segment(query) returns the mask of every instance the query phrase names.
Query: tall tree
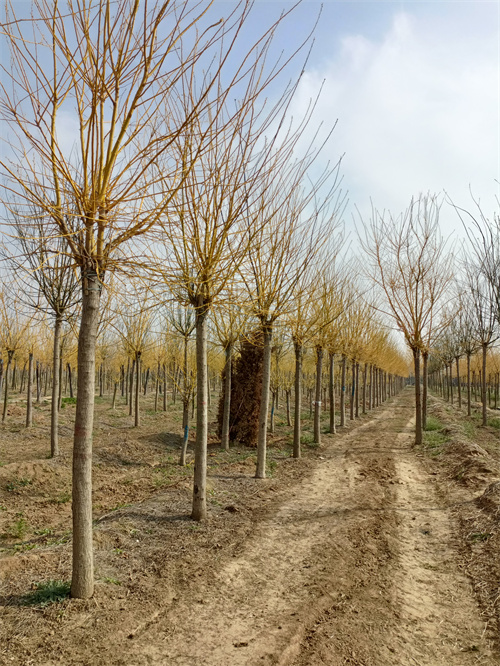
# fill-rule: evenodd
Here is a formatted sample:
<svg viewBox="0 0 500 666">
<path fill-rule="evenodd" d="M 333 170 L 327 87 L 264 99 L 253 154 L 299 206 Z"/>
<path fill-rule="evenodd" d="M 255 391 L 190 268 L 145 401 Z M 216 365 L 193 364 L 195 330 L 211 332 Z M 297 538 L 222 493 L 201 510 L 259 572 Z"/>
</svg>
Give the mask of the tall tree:
<svg viewBox="0 0 500 666">
<path fill-rule="evenodd" d="M 437 316 L 443 303 L 445 294 L 452 277 L 451 268 L 451 258 L 441 237 L 438 226 L 440 206 L 436 196 L 422 195 L 412 201 L 407 209 L 398 217 L 374 210 L 370 222 L 366 225 L 362 244 L 369 263 L 369 278 L 374 280 L 385 300 L 383 308 L 394 320 L 397 327 L 403 334 L 413 356 L 415 379 L 415 410 L 416 415 L 415 444 L 420 445 L 422 440 L 421 357 L 428 331 L 435 329 Z"/>
<path fill-rule="evenodd" d="M 0 82 L 1 112 L 7 145 L 0 160 L 5 200 L 15 200 L 16 214 L 28 217 L 33 206 L 42 211 L 48 233 L 65 237 L 81 276 L 82 308 L 78 353 L 78 396 L 75 421 L 73 468 L 73 570 L 71 595 L 85 599 L 93 595 L 92 504 L 92 438 L 95 368 L 95 347 L 102 289 L 108 272 L 136 262 L 122 250 L 126 242 L 148 232 L 165 213 L 193 165 L 165 158 L 188 131 L 192 122 L 210 106 L 210 96 L 219 97 L 221 76 L 251 7 L 250 1 L 235 4 L 227 18 L 210 23 L 210 3 L 166 0 L 35 0 L 29 19 L 20 14 L 23 6 L 8 4 L 3 25 L 3 43 L 11 55 Z M 240 73 L 225 78 L 226 96 L 242 77 Z M 211 68 L 198 78 L 196 72 L 210 61 Z M 70 136 L 63 134 L 63 127 L 71 127 Z"/>
</svg>

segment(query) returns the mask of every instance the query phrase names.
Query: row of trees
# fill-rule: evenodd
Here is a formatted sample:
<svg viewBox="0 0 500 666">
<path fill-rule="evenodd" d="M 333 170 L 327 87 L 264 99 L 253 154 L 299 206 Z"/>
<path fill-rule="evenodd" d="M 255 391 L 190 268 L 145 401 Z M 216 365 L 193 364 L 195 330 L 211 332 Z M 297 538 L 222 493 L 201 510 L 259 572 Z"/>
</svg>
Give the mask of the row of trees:
<svg viewBox="0 0 500 666">
<path fill-rule="evenodd" d="M 333 129 L 320 142 L 318 129 L 311 126 L 314 99 L 300 118 L 290 118 L 289 107 L 301 78 L 288 71 L 308 41 L 277 61 L 272 51 L 274 35 L 284 28 L 290 9 L 241 55 L 241 42 L 253 3 L 243 0 L 231 7 L 225 19 L 215 18 L 210 3 L 154 0 L 86 0 L 82 2 L 35 0 L 31 16 L 16 15 L 12 5 L 7 5 L 2 38 L 10 57 L 0 82 L 0 110 L 6 131 L 0 167 L 8 228 L 4 252 L 18 277 L 24 275 L 23 302 L 36 311 L 47 310 L 53 319 L 52 436 L 56 441 L 61 339 L 65 324 L 78 328 L 76 409 L 73 450 L 73 596 L 87 598 L 93 593 L 92 514 L 92 437 L 97 341 L 110 330 L 121 339 L 136 370 L 135 395 L 138 401 L 143 358 L 157 307 L 176 313 L 168 326 L 184 341 L 179 378 L 184 396 L 196 389 L 196 433 L 192 518 L 202 521 L 206 516 L 208 342 L 217 338 L 224 351 L 227 394 L 234 346 L 243 333 L 256 332 L 262 343 L 262 375 L 257 442 L 257 478 L 264 478 L 273 353 L 283 329 L 293 345 L 295 369 L 294 456 L 300 455 L 300 418 L 304 349 L 314 349 L 317 380 L 315 390 L 315 436 L 318 440 L 324 359 L 329 358 L 329 378 L 335 375 L 334 358 L 340 358 L 341 387 L 346 386 L 347 360 L 351 359 L 352 384 L 384 387 L 383 372 L 403 374 L 404 361 L 384 327 L 389 314 L 413 354 L 416 383 L 416 443 L 420 443 L 425 414 L 428 356 L 456 314 L 445 307 L 452 278 L 452 261 L 439 234 L 437 199 L 420 196 L 399 219 L 374 210 L 363 239 L 367 284 L 354 285 L 353 268 L 340 260 L 344 241 L 341 222 L 345 199 L 338 176 L 339 164 L 320 167 L 323 148 Z M 5 309 L 6 378 L 29 323 L 15 319 L 20 308 Z M 491 262 L 475 263 L 478 282 L 492 285 L 499 245 Z M 188 341 L 192 332 L 195 337 L 195 370 L 188 370 Z M 227 417 L 222 428 L 223 445 L 228 445 Z M 423 362 L 423 400 L 420 394 L 420 358 Z M 343 419 L 345 394 L 342 388 L 339 407 Z M 492 298 L 497 319 L 500 297 Z M 379 351 L 390 367 L 376 360 Z M 328 387 L 333 404 L 333 380 Z"/>
</svg>

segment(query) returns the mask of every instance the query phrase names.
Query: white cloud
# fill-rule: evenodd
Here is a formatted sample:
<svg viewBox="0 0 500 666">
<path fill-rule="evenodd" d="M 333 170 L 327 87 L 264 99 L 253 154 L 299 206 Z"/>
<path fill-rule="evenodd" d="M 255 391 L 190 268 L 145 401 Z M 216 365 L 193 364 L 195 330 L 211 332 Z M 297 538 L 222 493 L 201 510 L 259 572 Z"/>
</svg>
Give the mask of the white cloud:
<svg viewBox="0 0 500 666">
<path fill-rule="evenodd" d="M 317 109 L 317 119 L 324 119 L 327 124 L 338 118 L 339 122 L 331 142 L 332 160 L 345 151 L 343 171 L 351 202 L 358 204 L 364 216 L 369 214 L 371 197 L 376 208 L 388 208 L 396 214 L 407 206 L 412 196 L 421 192 L 446 190 L 457 204 L 473 207 L 468 191 L 469 184 L 475 193 L 482 197 L 491 212 L 498 189 L 495 179 L 500 179 L 499 133 L 500 129 L 498 39 L 483 40 L 480 34 L 463 33 L 449 24 L 404 13 L 397 13 L 389 30 L 379 40 L 369 39 L 361 34 L 344 35 L 335 57 L 324 59 L 321 68 L 309 70 L 301 83 L 297 105 L 303 109 L 325 79 L 325 85 Z M 443 211 L 445 226 L 456 225 L 456 216 L 449 211 Z"/>
</svg>

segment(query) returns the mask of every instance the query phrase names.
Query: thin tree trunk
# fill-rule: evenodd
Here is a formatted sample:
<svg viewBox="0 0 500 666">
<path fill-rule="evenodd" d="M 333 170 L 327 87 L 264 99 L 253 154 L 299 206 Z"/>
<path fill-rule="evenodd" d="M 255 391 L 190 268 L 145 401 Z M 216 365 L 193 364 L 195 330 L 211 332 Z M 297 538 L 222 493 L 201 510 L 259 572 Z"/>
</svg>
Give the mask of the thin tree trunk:
<svg viewBox="0 0 500 666">
<path fill-rule="evenodd" d="M 183 397 L 183 417 L 182 421 L 183 435 L 183 439 L 181 449 L 181 453 L 179 462 L 180 466 L 185 466 L 186 462 L 187 449 L 188 445 L 189 437 L 189 397 L 186 393 Z"/>
<path fill-rule="evenodd" d="M 40 365 L 38 361 L 36 363 L 36 401 L 38 405 L 40 402 Z M 0 381 L 0 395 L 1 393 L 1 379 Z"/>
<path fill-rule="evenodd" d="M 345 384 L 346 380 L 346 358 L 345 354 L 342 355 L 341 376 L 341 383 L 340 406 L 340 426 L 343 427 L 345 426 L 345 398 L 346 388 Z"/>
<path fill-rule="evenodd" d="M 166 365 L 167 364 L 163 363 L 163 411 L 166 412 L 167 410 L 167 378 Z"/>
<path fill-rule="evenodd" d="M 6 417 L 8 401 L 8 391 L 9 369 L 13 358 L 14 350 L 8 350 L 7 355 L 7 364 L 5 372 L 4 387 L 4 397 L 2 418 L 2 422 L 4 422 Z"/>
<path fill-rule="evenodd" d="M 471 414 L 471 370 L 470 366 L 471 354 L 467 354 L 467 414 L 470 418 Z"/>
<path fill-rule="evenodd" d="M 365 361 L 363 373 L 363 380 L 362 401 L 362 413 L 366 415 L 366 401 L 367 381 L 368 369 L 368 365 Z"/>
<path fill-rule="evenodd" d="M 257 464 L 255 477 L 261 479 L 266 478 L 267 431 L 267 426 L 269 406 L 270 374 L 271 376 L 271 357 L 272 327 L 269 325 L 263 325 L 264 340 L 263 361 L 263 370 L 261 400 L 259 415 L 259 425 L 257 449 Z"/>
<path fill-rule="evenodd" d="M 32 425 L 33 412 L 32 407 L 32 388 L 33 366 L 33 355 L 30 351 L 29 355 L 28 366 L 27 389 L 27 404 L 26 423 L 26 427 L 31 427 Z"/>
<path fill-rule="evenodd" d="M 482 343 L 482 348 L 482 425 L 485 426 L 487 425 L 487 403 L 486 380 L 486 373 L 487 351 L 487 344 Z"/>
<path fill-rule="evenodd" d="M 315 398 L 314 421 L 314 437 L 313 442 L 319 444 L 321 443 L 321 391 L 322 371 L 324 351 L 322 347 L 318 346 L 316 349 L 316 377 Z"/>
<path fill-rule="evenodd" d="M 427 423 L 427 407 L 428 385 L 428 352 L 422 352 L 423 366 L 423 378 L 422 401 L 422 429 L 426 431 Z"/>
<path fill-rule="evenodd" d="M 73 455 L 73 486 L 72 502 L 73 524 L 73 569 L 71 591 L 73 597 L 85 599 L 93 596 L 94 586 L 92 532 L 92 438 L 94 411 L 95 373 L 95 351 L 99 317 L 100 284 L 96 273 L 87 273 L 83 278 L 82 301 L 82 311 L 78 345 L 77 399 L 75 421 Z"/>
<path fill-rule="evenodd" d="M 415 434 L 415 445 L 420 446 L 422 443 L 422 404 L 421 397 L 420 374 L 420 349 L 413 349 L 415 384 L 415 409 L 416 413 Z"/>
<path fill-rule="evenodd" d="M 355 383 L 355 417 L 359 419 L 359 364 L 360 363 L 356 362 Z"/>
<path fill-rule="evenodd" d="M 354 420 L 354 406 L 356 386 L 355 370 L 356 365 L 354 360 L 351 366 L 351 376 L 352 384 L 351 388 L 350 411 L 350 420 Z"/>
<path fill-rule="evenodd" d="M 135 396 L 135 411 L 134 426 L 139 428 L 140 424 L 140 399 L 141 377 L 141 358 L 142 352 L 137 350 L 136 355 L 136 373 Z"/>
<path fill-rule="evenodd" d="M 456 362 L 457 379 L 458 395 L 458 406 L 461 410 L 462 404 L 461 391 L 460 378 L 459 359 L 458 355 L 455 360 Z"/>
<path fill-rule="evenodd" d="M 224 394 L 223 415 L 221 439 L 221 446 L 227 451 L 229 451 L 230 414 L 231 400 L 231 384 L 232 362 L 232 343 L 228 342 L 225 348 L 224 388 Z"/>
<path fill-rule="evenodd" d="M 294 428 L 293 451 L 293 458 L 300 458 L 301 454 L 301 413 L 302 391 L 302 368 L 303 348 L 302 344 L 294 340 L 295 362 L 294 402 Z"/>
<path fill-rule="evenodd" d="M 286 401 L 286 408 L 287 426 L 291 426 L 292 425 L 291 420 L 290 397 L 291 390 L 290 389 L 286 389 L 285 393 Z"/>
<path fill-rule="evenodd" d="M 115 410 L 116 404 L 116 398 L 118 387 L 118 382 L 115 382 L 114 384 L 114 388 L 112 402 L 112 410 Z"/>
<path fill-rule="evenodd" d="M 196 345 L 197 391 L 196 436 L 194 470 L 193 496 L 192 519 L 199 521 L 204 520 L 207 516 L 206 493 L 207 458 L 208 420 L 207 395 L 207 307 L 203 305 L 196 312 Z"/>
<path fill-rule="evenodd" d="M 60 357 L 61 345 L 60 341 L 62 325 L 62 317 L 56 315 L 54 326 L 53 357 L 52 369 L 53 377 L 52 388 L 51 411 L 51 457 L 57 457 L 59 454 L 58 430 L 59 412 L 58 406 L 59 396 L 59 380 L 60 372 L 59 372 L 61 361 Z"/>
<path fill-rule="evenodd" d="M 63 364 L 63 343 L 61 343 L 59 363 L 58 378 L 58 387 L 57 408 L 60 412 L 62 404 L 62 386 Z"/>
<path fill-rule="evenodd" d="M 330 403 L 329 408 L 329 415 L 330 419 L 329 426 L 329 431 L 332 435 L 336 433 L 335 420 L 335 402 L 334 379 L 334 354 L 330 352 L 329 357 L 329 399 Z"/>
<path fill-rule="evenodd" d="M 68 375 L 69 383 L 70 397 L 73 398 L 74 396 L 73 388 L 72 375 L 72 371 L 70 363 L 68 363 L 67 366 Z"/>
<path fill-rule="evenodd" d="M 134 377 L 135 373 L 136 360 L 135 357 L 132 361 L 130 370 L 129 383 L 129 416 L 132 416 L 133 412 L 133 406 L 134 402 L 133 397 Z"/>
</svg>

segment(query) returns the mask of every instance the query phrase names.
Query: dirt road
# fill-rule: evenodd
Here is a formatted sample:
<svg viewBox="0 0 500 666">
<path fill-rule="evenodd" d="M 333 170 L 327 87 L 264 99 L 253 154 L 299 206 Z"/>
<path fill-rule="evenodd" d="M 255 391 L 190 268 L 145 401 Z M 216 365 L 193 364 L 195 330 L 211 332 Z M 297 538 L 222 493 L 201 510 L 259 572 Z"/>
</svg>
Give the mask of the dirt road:
<svg viewBox="0 0 500 666">
<path fill-rule="evenodd" d="M 484 629 L 470 585 L 459 569 L 453 543 L 453 527 L 447 506 L 440 506 L 431 475 L 426 473 L 417 454 L 411 448 L 411 395 L 406 394 L 370 421 L 344 437 L 332 437 L 313 476 L 299 485 L 274 516 L 259 526 L 238 556 L 221 563 L 220 571 L 209 580 L 200 578 L 198 601 L 178 599 L 146 620 L 130 641 L 130 651 L 123 664 L 232 666 L 266 664 L 305 666 L 347 664 L 369 666 L 397 665 L 464 666 L 471 664 L 498 664 L 484 636 Z"/>
<path fill-rule="evenodd" d="M 17 596 L 7 598 L 1 606 L 4 637 L 0 650 L 0 663 L 27 666 L 306 666 L 462 666 L 499 664 L 500 656 L 494 655 L 457 547 L 458 536 L 452 509 L 437 489 L 436 477 L 421 454 L 412 448 L 412 393 L 410 389 L 343 433 L 324 435 L 322 446 L 313 457 L 298 463 L 283 455 L 281 476 L 263 481 L 253 479 L 254 461 L 244 458 L 231 469 L 214 467 L 209 481 L 212 495 L 211 518 L 204 526 L 189 520 L 190 492 L 189 470 L 170 487 L 126 504 L 98 518 L 94 534 L 98 581 L 95 597 L 88 601 L 68 600 L 42 609 L 24 607 Z M 18 585 L 20 595 L 28 580 L 70 577 L 70 550 L 67 542 L 44 549 L 40 548 L 2 560 L 6 589 Z M 147 466 L 139 465 L 150 445 L 151 470 L 178 471 L 178 466 L 155 468 L 162 444 L 147 436 L 137 443 L 137 463 L 127 458 L 127 473 L 140 475 L 112 482 L 105 503 L 109 507 L 111 491 L 122 487 L 144 489 Z M 131 457 L 131 443 L 122 449 Z"/>
</svg>

